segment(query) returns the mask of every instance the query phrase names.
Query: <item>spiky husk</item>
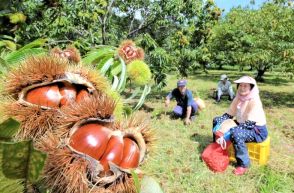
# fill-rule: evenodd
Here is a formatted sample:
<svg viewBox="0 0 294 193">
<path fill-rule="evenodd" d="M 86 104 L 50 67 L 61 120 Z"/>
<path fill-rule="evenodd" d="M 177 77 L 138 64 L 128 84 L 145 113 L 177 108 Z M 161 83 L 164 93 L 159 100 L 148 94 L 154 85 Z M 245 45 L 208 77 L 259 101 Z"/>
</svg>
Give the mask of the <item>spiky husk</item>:
<svg viewBox="0 0 294 193">
<path fill-rule="evenodd" d="M 106 93 L 108 95 L 114 100 L 116 101 L 116 106 L 114 110 L 114 113 L 113 113 L 116 119 L 117 120 L 121 120 L 123 118 L 124 112 L 124 105 L 121 98 L 120 94 L 118 92 L 111 90 L 107 90 Z"/>
<path fill-rule="evenodd" d="M 44 56 L 39 57 L 31 57 L 26 60 L 21 64 L 19 68 L 12 71 L 6 76 L 5 88 L 4 92 L 6 92 L 16 98 L 18 97 L 18 93 L 24 88 L 30 85 L 43 82 L 47 82 L 49 83 L 56 79 L 62 78 L 64 76 L 67 66 L 67 61 L 59 58 Z"/>
<path fill-rule="evenodd" d="M 16 12 L 18 13 L 9 14 L 10 23 L 15 24 L 19 23 L 23 23 L 26 21 L 27 15 L 26 17 L 23 13 L 19 12 Z"/>
<path fill-rule="evenodd" d="M 120 45 L 117 51 L 119 56 L 123 58 L 123 59 L 126 63 L 127 64 L 128 64 L 134 60 L 144 60 L 144 50 L 142 48 L 136 47 L 134 42 L 131 40 L 124 40 Z M 128 57 L 124 51 L 125 46 L 126 47 L 131 47 L 134 51 L 135 53 L 136 51 L 136 55 L 133 57 Z"/>
<path fill-rule="evenodd" d="M 137 131 L 137 132 L 141 133 L 143 137 L 147 147 L 147 151 L 149 151 L 154 147 L 155 143 L 153 143 L 157 140 L 156 137 L 155 130 L 150 127 L 150 121 L 147 115 L 142 113 L 138 113 L 133 115 L 129 118 L 124 120 L 118 121 L 114 123 L 113 128 L 115 130 L 122 130 L 120 131 L 132 130 L 132 129 Z"/>
<path fill-rule="evenodd" d="M 59 48 L 59 47 L 55 47 L 50 50 L 50 55 L 54 56 L 55 57 L 60 56 L 61 52 L 62 54 L 62 49 Z"/>
<path fill-rule="evenodd" d="M 49 84 L 53 81 L 59 80 L 67 77 L 68 75 L 72 76 L 78 74 L 85 84 L 88 79 L 90 85 L 94 86 L 98 93 L 104 92 L 108 89 L 107 80 L 102 76 L 97 73 L 95 73 L 89 69 L 84 68 L 80 65 L 73 66 L 69 66 L 67 61 L 50 56 L 44 56 L 40 57 L 33 57 L 29 58 L 22 63 L 20 67 L 10 72 L 4 80 L 5 89 L 3 91 L 5 96 L 7 93 L 15 99 L 10 101 L 3 105 L 5 107 L 3 111 L 5 116 L 10 116 L 14 117 L 21 122 L 21 129 L 16 138 L 23 139 L 31 138 L 35 139 L 41 136 L 45 131 L 50 130 L 55 127 L 56 117 L 59 111 L 55 109 L 47 108 L 49 111 L 42 109 L 36 105 L 30 105 L 20 102 L 24 99 L 18 97 L 24 95 L 24 90 L 35 85 L 44 84 Z M 112 114 L 114 106 L 113 102 L 106 101 L 104 96 L 100 105 L 100 101 L 96 101 L 99 107 L 92 105 L 92 106 L 96 107 L 96 116 L 98 115 L 102 118 Z M 67 72 L 73 73 L 71 75 Z"/>
<path fill-rule="evenodd" d="M 132 81 L 135 84 L 140 86 L 148 84 L 151 79 L 151 74 L 152 76 L 150 69 L 146 63 L 142 61 L 138 60 L 135 60 L 128 64 L 127 69 L 128 76 Z"/>
<path fill-rule="evenodd" d="M 70 62 L 79 63 L 81 60 L 81 58 L 79 50 L 77 49 L 73 46 L 69 46 L 63 51 L 65 52 L 69 52 L 70 54 L 70 56 L 68 58 Z"/>
<path fill-rule="evenodd" d="M 14 101 L 14 102 L 3 104 L 2 109 L 1 109 L 5 116 L 9 117 L 13 117 L 21 123 L 21 127 L 17 134 L 16 134 L 15 138 L 20 140 L 27 139 L 37 139 L 41 136 L 47 131 L 52 131 L 56 126 L 55 122 L 57 113 L 59 111 L 55 109 L 51 109 L 45 110 L 39 107 L 35 106 L 24 106 Z M 13 102 L 13 99 L 9 100 Z"/>
<path fill-rule="evenodd" d="M 52 189 L 57 192 L 86 192 L 87 188 L 87 184 L 82 180 L 86 178 L 87 161 L 76 156 L 67 148 L 60 143 L 60 139 L 56 136 L 52 134 L 52 132 L 46 134 L 48 135 L 43 136 L 35 145 L 38 149 L 47 153 L 47 158 L 45 166 L 43 173 L 43 181 L 47 187 Z"/>
<path fill-rule="evenodd" d="M 71 151 L 63 144 L 62 144 L 57 136 L 50 132 L 40 139 L 35 145 L 39 150 L 46 152 L 48 156 L 43 174 L 43 181 L 47 187 L 52 188 L 54 192 L 65 193 L 85 193 L 89 192 L 98 193 L 104 192 L 111 193 L 136 193 L 135 188 L 133 180 L 128 174 L 124 174 L 119 177 L 115 182 L 104 187 L 100 187 L 92 184 L 87 178 L 87 169 L 91 167 L 91 163 L 83 157 L 79 156 Z"/>
<path fill-rule="evenodd" d="M 102 92 L 105 92 L 106 90 L 110 90 L 111 87 L 106 77 L 102 76 L 98 71 L 93 68 L 89 66 L 84 66 L 80 64 L 76 65 L 72 65 L 68 67 L 68 71 L 75 74 L 79 74 L 82 77 L 86 79 L 93 84 L 97 91 L 98 90 Z"/>
<path fill-rule="evenodd" d="M 113 112 L 115 108 L 116 102 L 106 95 L 104 94 L 99 93 L 95 93 L 94 95 L 87 98 L 86 98 L 78 103 L 74 103 L 68 106 L 64 106 L 61 110 L 61 113 L 59 113 L 56 120 L 56 124 L 60 126 L 58 130 L 60 136 L 63 136 L 68 134 L 69 132 L 69 128 L 76 123 L 85 120 L 92 118 L 96 118 L 100 119 L 103 124 L 104 121 L 104 125 L 107 125 L 112 124 L 113 120 Z"/>
<path fill-rule="evenodd" d="M 126 56 L 125 52 L 123 51 L 125 47 L 131 47 L 135 48 L 135 43 L 131 40 L 124 40 L 124 42 L 123 40 L 117 50 L 119 56 L 124 60 L 126 64 L 130 63 L 132 60 Z"/>
<path fill-rule="evenodd" d="M 64 50 L 59 49 L 61 48 L 56 47 L 52 49 L 51 48 L 50 54 L 53 56 L 65 58 L 69 60 L 69 62 L 78 63 L 81 61 L 81 58 L 79 50 L 77 49 L 73 46 L 69 46 Z"/>
<path fill-rule="evenodd" d="M 121 48 L 128 46 L 135 46 L 135 42 L 129 39 L 125 40 L 123 40 L 119 46 Z"/>
<path fill-rule="evenodd" d="M 95 99 L 88 98 L 83 101 L 83 105 L 73 104 L 61 110 L 62 112 L 60 115 L 62 116 L 58 118 L 58 124 L 61 125 L 60 129 L 54 131 L 59 134 L 57 136 L 64 138 L 64 142 L 67 146 L 73 153 L 85 159 L 89 157 L 83 153 L 75 150 L 68 144 L 70 136 L 79 126 L 80 124 L 84 124 L 91 118 L 101 117 L 102 116 L 95 113 L 101 108 L 105 108 L 108 104 L 103 104 L 99 98 Z M 148 122 L 144 118 L 143 120 L 143 115 L 132 118 L 131 121 L 123 120 L 118 123 L 106 125 L 109 129 L 113 130 L 113 134 L 118 130 L 124 136 L 132 138 L 136 142 L 139 147 L 140 151 L 140 165 L 145 158 L 147 149 L 146 146 L 146 142 L 148 143 L 149 147 L 153 144 L 151 142 L 153 138 Z M 108 186 L 118 188 L 118 186 L 126 188 L 130 186 L 130 182 L 127 182 L 130 174 L 131 169 L 123 169 L 118 166 L 114 165 L 113 171 L 115 175 L 107 177 L 112 179 L 106 179 L 99 177 L 93 177 L 93 184 L 98 180 L 100 186 L 110 183 Z M 97 168 L 97 173 L 99 174 L 101 170 Z M 106 99 L 105 103 L 107 103 L 107 97 Z M 136 170 L 138 173 L 139 171 L 137 168 Z M 104 112 L 106 110 L 101 110 Z"/>
<path fill-rule="evenodd" d="M 135 59 L 140 60 L 144 60 L 144 50 L 141 48 L 137 48 L 137 58 Z"/>
<path fill-rule="evenodd" d="M 65 77 L 66 72 L 70 72 L 74 74 L 79 74 L 83 78 L 89 81 L 96 89 L 104 92 L 106 89 L 110 89 L 110 86 L 106 78 L 101 75 L 93 69 L 87 68 L 81 65 L 69 65 L 68 61 L 64 59 L 51 56 L 42 56 L 40 57 L 31 57 L 26 60 L 16 69 L 11 71 L 5 78 L 5 88 L 4 92 L 11 94 L 15 98 L 17 98 L 19 92 L 24 88 L 31 85 L 39 83 L 49 83 L 55 80 L 61 79 Z"/>
</svg>

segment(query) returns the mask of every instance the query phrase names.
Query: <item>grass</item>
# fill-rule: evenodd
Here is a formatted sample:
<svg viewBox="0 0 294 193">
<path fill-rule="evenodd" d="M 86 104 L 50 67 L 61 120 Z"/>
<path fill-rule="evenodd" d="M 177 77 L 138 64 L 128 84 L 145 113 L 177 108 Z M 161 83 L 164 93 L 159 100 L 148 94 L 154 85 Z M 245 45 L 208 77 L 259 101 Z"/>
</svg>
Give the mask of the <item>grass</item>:
<svg viewBox="0 0 294 193">
<path fill-rule="evenodd" d="M 228 193 L 245 192 L 254 193 L 256 192 L 269 193 L 275 192 L 284 193 L 294 192 L 294 126 L 293 122 L 294 104 L 294 81 L 290 81 L 281 77 L 277 74 L 266 74 L 265 78 L 266 82 L 259 84 L 260 93 L 264 106 L 267 118 L 267 124 L 271 141 L 270 159 L 267 166 L 262 166 L 252 163 L 249 171 L 245 176 L 237 177 L 232 174 L 234 166 L 230 165 L 224 173 L 214 173 L 209 170 L 199 157 L 206 146 L 212 141 L 211 132 L 212 121 L 213 117 L 223 114 L 231 103 L 225 99 L 219 104 L 214 103 L 214 100 L 210 96 L 210 89 L 215 88 L 218 80 L 221 74 L 226 73 L 233 80 L 244 74 L 237 71 L 209 71 L 209 74 L 200 73 L 193 75 L 188 78 L 188 87 L 193 93 L 197 93 L 206 103 L 206 109 L 198 115 L 196 121 L 189 126 L 184 126 L 182 120 L 170 120 L 167 114 L 165 116 L 164 99 L 166 95 L 176 84 L 176 76 L 168 76 L 168 86 L 161 91 L 152 92 L 145 104 L 152 109 L 149 113 L 151 117 L 152 126 L 156 129 L 158 138 L 157 147 L 150 155 L 143 167 L 144 172 L 158 179 L 165 193 L 191 193 L 202 192 L 217 193 L 224 192 Z M 174 101 L 167 110 L 171 111 L 175 103 Z"/>
</svg>

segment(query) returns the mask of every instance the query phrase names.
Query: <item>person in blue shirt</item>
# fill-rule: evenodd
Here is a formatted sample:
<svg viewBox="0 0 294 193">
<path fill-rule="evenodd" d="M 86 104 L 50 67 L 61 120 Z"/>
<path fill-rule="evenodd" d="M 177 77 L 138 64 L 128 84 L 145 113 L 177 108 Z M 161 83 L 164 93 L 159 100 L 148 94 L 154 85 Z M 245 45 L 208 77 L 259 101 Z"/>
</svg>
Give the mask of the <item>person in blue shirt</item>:
<svg viewBox="0 0 294 193">
<path fill-rule="evenodd" d="M 175 117 L 184 119 L 184 124 L 188 124 L 187 125 L 191 124 L 191 121 L 195 119 L 195 114 L 198 110 L 198 106 L 194 100 L 193 97 L 191 90 L 187 89 L 186 84 L 187 86 L 187 81 L 185 80 L 179 80 L 177 83 L 177 88 L 174 89 L 166 96 L 165 105 L 167 108 L 169 104 L 171 99 L 175 98 L 177 102 L 177 106 L 173 108 L 173 113 Z"/>
</svg>

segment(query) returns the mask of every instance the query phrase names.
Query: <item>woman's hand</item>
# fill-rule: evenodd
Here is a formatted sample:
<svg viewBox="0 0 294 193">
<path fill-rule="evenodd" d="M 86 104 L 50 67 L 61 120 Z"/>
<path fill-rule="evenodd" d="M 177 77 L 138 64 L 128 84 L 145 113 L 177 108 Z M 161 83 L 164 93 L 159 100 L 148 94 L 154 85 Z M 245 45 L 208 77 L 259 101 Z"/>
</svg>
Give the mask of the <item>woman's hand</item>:
<svg viewBox="0 0 294 193">
<path fill-rule="evenodd" d="M 189 125 L 191 124 L 191 122 L 190 118 L 185 118 L 184 123 L 184 124 Z"/>
<path fill-rule="evenodd" d="M 165 102 L 165 107 L 168 107 L 170 102 L 170 99 L 166 99 Z"/>
</svg>

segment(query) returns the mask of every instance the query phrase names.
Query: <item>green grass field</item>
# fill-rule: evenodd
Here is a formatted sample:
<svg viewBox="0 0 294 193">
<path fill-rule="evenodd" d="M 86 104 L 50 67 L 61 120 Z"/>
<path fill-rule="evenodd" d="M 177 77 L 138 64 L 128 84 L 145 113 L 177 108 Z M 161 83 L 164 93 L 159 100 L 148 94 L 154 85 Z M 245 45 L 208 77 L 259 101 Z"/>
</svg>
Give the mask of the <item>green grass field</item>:
<svg viewBox="0 0 294 193">
<path fill-rule="evenodd" d="M 244 192 L 253 193 L 257 192 L 268 193 L 287 193 L 294 192 L 294 100 L 294 82 L 283 78 L 278 74 L 271 73 L 265 75 L 266 83 L 259 83 L 260 94 L 263 102 L 267 118 L 267 124 L 271 140 L 270 155 L 270 159 L 267 166 L 260 166 L 254 163 L 251 166 L 249 172 L 242 176 L 237 177 L 232 174 L 234 166 L 230 165 L 224 173 L 214 173 L 209 170 L 199 157 L 206 146 L 212 141 L 211 132 L 212 121 L 213 117 L 223 114 L 231 103 L 226 98 L 217 105 L 210 96 L 210 89 L 215 88 L 220 75 L 225 72 L 232 81 L 244 74 L 237 71 L 209 71 L 209 74 L 200 73 L 193 75 L 188 78 L 188 88 L 192 90 L 194 95 L 198 94 L 206 103 L 206 109 L 199 114 L 195 122 L 188 126 L 184 126 L 182 120 L 170 120 L 168 115 L 165 115 L 164 100 L 166 95 L 176 84 L 176 76 L 168 76 L 168 85 L 161 91 L 151 93 L 145 104 L 153 109 L 148 113 L 151 117 L 151 123 L 156 132 L 157 139 L 156 148 L 150 154 L 143 167 L 145 173 L 156 178 L 160 183 L 165 193 L 186 193 L 205 192 L 214 193 Z M 167 110 L 170 112 L 176 103 L 174 101 Z"/>
</svg>

